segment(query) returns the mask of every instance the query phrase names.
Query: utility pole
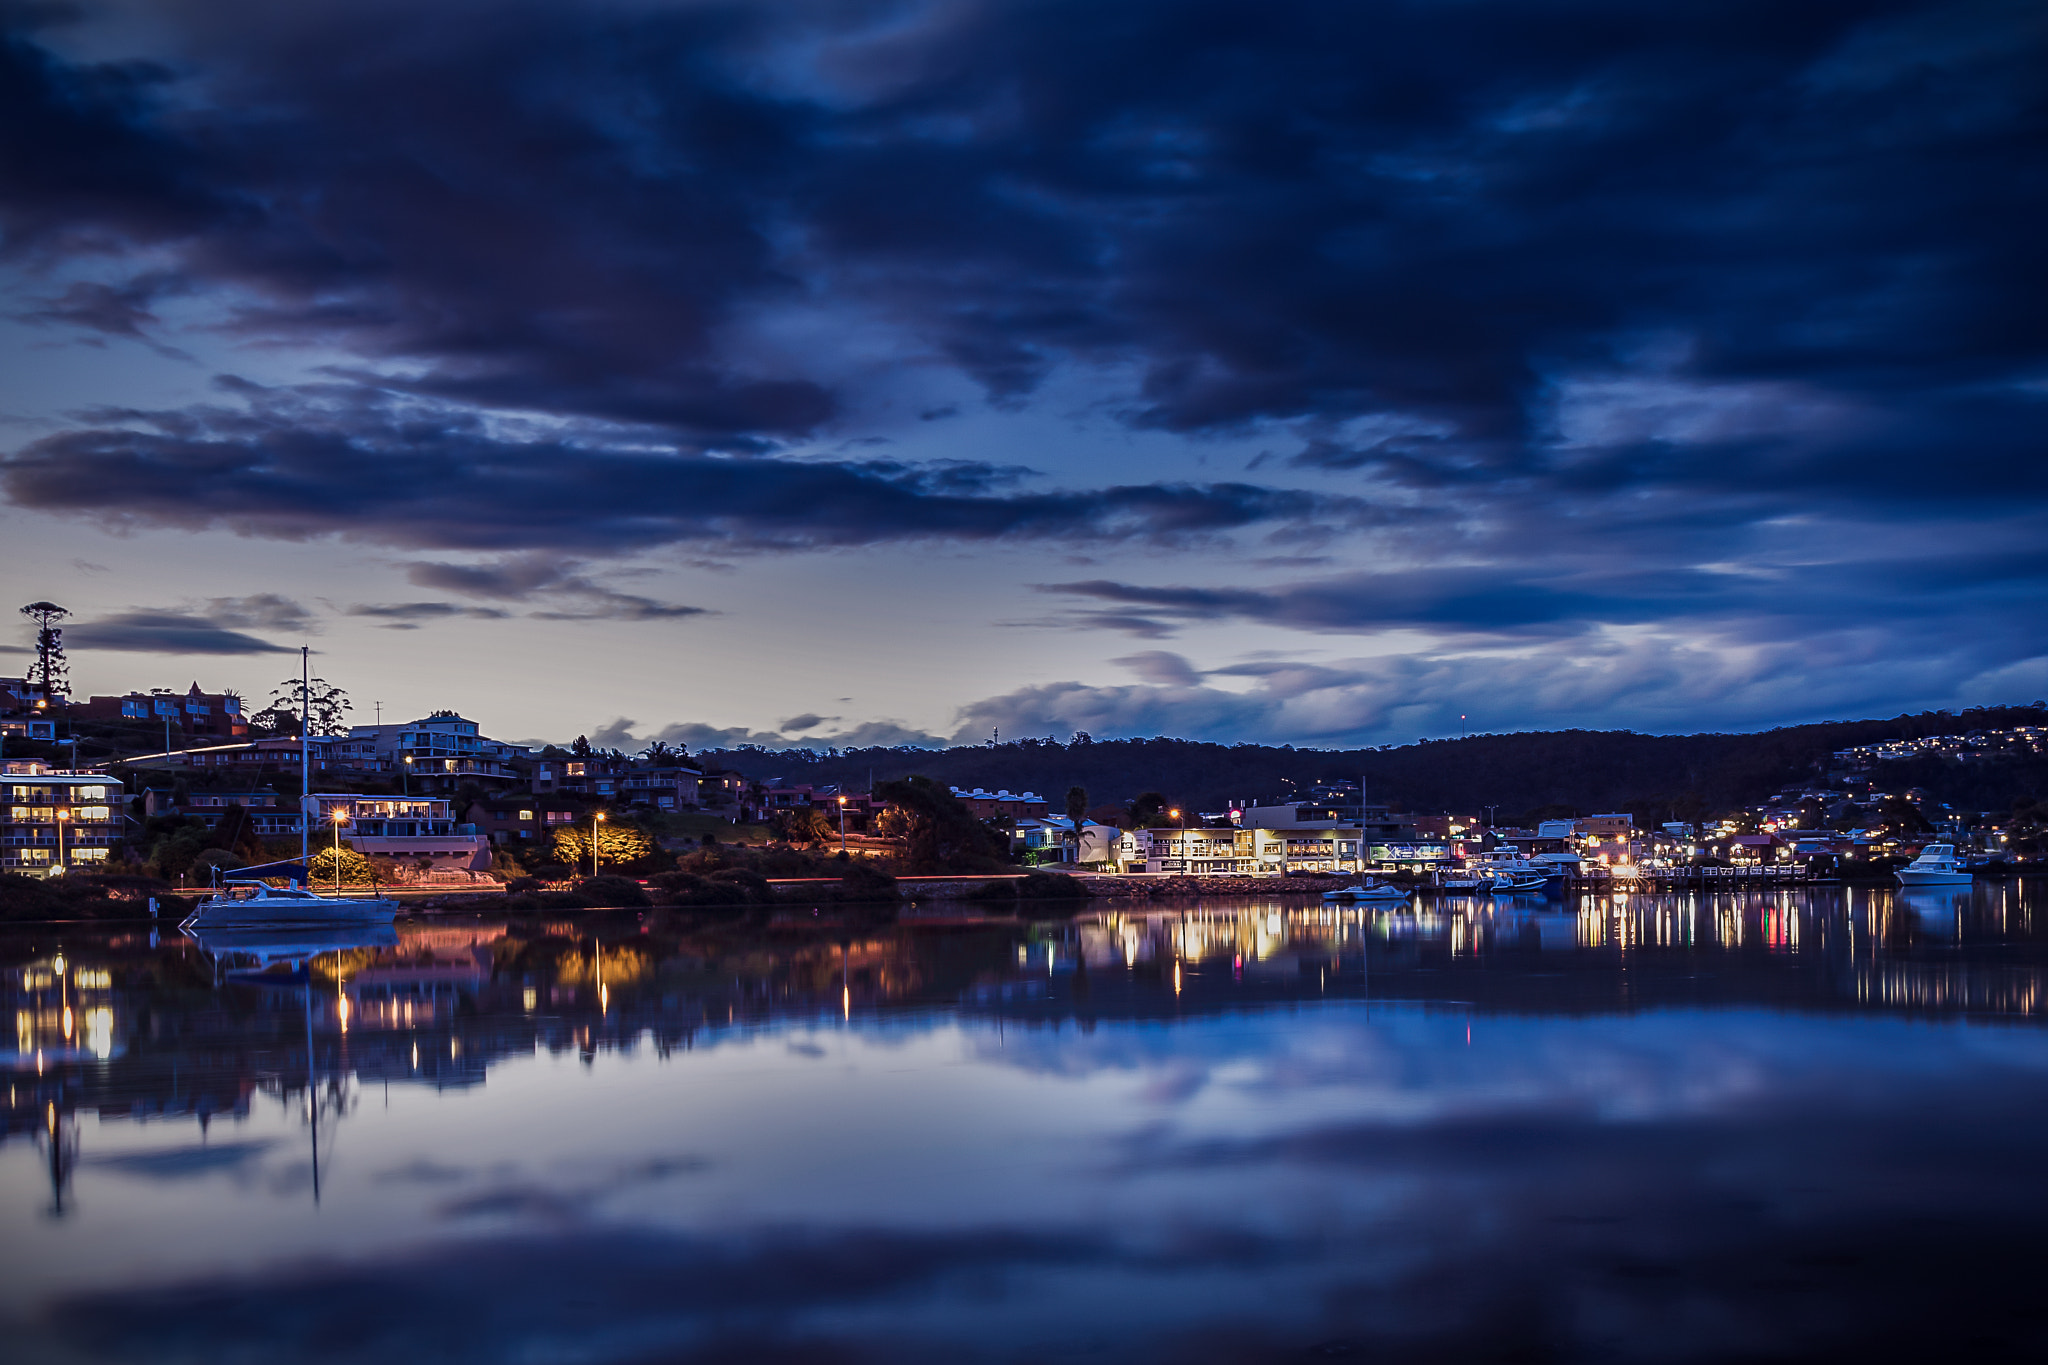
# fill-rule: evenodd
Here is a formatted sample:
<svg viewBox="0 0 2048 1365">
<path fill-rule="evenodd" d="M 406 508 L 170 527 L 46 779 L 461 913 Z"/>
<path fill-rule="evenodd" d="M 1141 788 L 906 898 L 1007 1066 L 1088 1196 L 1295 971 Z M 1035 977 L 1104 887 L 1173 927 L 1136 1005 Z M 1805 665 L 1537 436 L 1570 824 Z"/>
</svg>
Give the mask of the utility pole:
<svg viewBox="0 0 2048 1365">
<path fill-rule="evenodd" d="M 306 865 L 309 860 L 310 815 L 307 809 L 310 795 L 310 719 L 309 710 L 310 648 L 302 645 L 301 729 L 302 771 L 301 829 L 302 840 L 301 865 Z"/>
</svg>

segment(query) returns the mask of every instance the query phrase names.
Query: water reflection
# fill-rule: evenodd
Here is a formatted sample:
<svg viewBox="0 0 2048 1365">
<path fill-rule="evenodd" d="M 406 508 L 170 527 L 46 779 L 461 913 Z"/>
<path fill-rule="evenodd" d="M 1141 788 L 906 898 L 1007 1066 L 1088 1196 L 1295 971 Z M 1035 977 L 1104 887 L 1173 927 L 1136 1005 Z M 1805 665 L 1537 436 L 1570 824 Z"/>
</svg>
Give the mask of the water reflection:
<svg viewBox="0 0 2048 1365">
<path fill-rule="evenodd" d="M 1901 894 L 1887 889 L 1452 901 L 1387 910 L 1277 901 L 1115 907 L 1070 921 L 748 931 L 653 913 L 401 924 L 372 938 L 168 938 L 66 927 L 0 937 L 16 1030 L 0 1159 L 0 1325 L 25 1358 L 155 1359 L 173 1339 L 188 1355 L 501 1358 L 1239 1359 L 1327 1354 L 1700 1356 L 1907 1348 L 1942 1305 L 2014 1347 L 2043 1344 L 2038 1319 L 1983 1321 L 1993 1288 L 2045 1268 L 2031 1227 L 2048 1206 L 2031 1139 L 2048 1115 L 2036 890 L 2011 882 Z"/>
</svg>

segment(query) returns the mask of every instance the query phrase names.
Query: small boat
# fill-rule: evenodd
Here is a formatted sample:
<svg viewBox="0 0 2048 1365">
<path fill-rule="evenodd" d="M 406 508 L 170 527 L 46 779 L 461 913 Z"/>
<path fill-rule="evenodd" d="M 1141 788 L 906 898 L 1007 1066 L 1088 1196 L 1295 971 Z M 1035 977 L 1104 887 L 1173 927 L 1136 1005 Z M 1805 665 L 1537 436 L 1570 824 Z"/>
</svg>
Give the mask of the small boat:
<svg viewBox="0 0 2048 1365">
<path fill-rule="evenodd" d="M 1542 892 L 1550 868 L 1527 857 L 1514 844 L 1504 844 L 1467 862 L 1467 871 L 1489 881 L 1491 891 L 1497 894 L 1529 894 Z"/>
<path fill-rule="evenodd" d="M 292 881 L 280 889 L 256 880 L 229 880 L 215 896 L 201 902 L 180 925 L 186 930 L 288 925 L 313 926 L 389 923 L 400 909 L 397 901 L 386 898 L 348 898 L 318 895 Z"/>
<path fill-rule="evenodd" d="M 1969 885 L 1972 874 L 1958 863 L 1953 845 L 1944 843 L 1934 843 L 1926 845 L 1913 863 L 1895 873 L 1900 885 L 1907 887 Z"/>
<path fill-rule="evenodd" d="M 1403 888 L 1386 882 L 1370 882 L 1359 885 L 1340 887 L 1324 892 L 1322 898 L 1326 903 L 1404 903 L 1410 899 L 1411 892 Z"/>
</svg>

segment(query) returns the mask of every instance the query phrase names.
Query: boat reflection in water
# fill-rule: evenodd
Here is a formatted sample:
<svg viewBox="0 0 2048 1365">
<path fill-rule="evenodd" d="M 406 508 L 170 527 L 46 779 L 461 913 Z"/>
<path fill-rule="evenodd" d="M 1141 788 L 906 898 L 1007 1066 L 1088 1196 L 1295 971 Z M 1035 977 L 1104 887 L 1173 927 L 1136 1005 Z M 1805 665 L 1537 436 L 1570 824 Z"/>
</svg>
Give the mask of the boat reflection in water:
<svg viewBox="0 0 2048 1365">
<path fill-rule="evenodd" d="M 1286 900 L 1100 906 L 1071 919 L 752 928 L 650 911 L 491 921 L 404 922 L 368 933 L 177 938 L 66 925 L 0 936 L 16 1029 L 0 1158 L 0 1308 L 13 1360 L 249 1359 L 908 1360 L 1684 1359 L 1938 1356 L 1966 1336 L 1973 1354 L 2039 1357 L 2048 1328 L 2022 1311 L 2047 1264 L 2038 1134 L 2048 1122 L 2048 931 L 2033 887 L 1982 881 L 1928 898 L 1892 888 L 1428 902 L 1421 910 Z"/>
</svg>

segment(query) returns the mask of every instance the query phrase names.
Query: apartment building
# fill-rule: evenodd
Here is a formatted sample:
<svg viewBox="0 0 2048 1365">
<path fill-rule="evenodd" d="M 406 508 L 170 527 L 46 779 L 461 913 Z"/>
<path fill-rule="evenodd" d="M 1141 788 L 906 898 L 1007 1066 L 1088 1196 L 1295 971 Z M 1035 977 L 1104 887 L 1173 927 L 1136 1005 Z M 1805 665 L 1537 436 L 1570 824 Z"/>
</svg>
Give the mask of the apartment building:
<svg viewBox="0 0 2048 1365">
<path fill-rule="evenodd" d="M 679 761 L 650 762 L 645 760 L 588 756 L 574 759 L 549 758 L 536 761 L 530 784 L 533 795 L 571 794 L 599 802 L 646 806 L 663 812 L 696 808 L 701 804 L 701 785 L 704 775 L 695 765 Z"/>
<path fill-rule="evenodd" d="M 102 773 L 59 769 L 37 759 L 0 763 L 0 851 L 0 870 L 34 876 L 60 875 L 67 870 L 93 870 L 105 864 L 112 849 L 120 843 L 125 824 L 123 784 Z"/>
<path fill-rule="evenodd" d="M 465 812 L 465 821 L 476 828 L 492 845 L 531 844 L 552 837 L 555 830 L 574 825 L 585 819 L 581 802 L 572 804 L 557 796 L 506 796 L 475 803 Z"/>
<path fill-rule="evenodd" d="M 144 723 L 161 728 L 185 746 L 194 738 L 234 739 L 247 735 L 248 729 L 241 698 L 230 692 L 204 693 L 195 680 L 183 695 L 167 689 L 94 697 L 72 705 L 72 713 L 80 719 L 103 722 L 126 721 Z"/>
<path fill-rule="evenodd" d="M 48 700 L 39 684 L 31 684 L 25 677 L 0 677 L 0 737 L 13 737 L 32 740 L 50 741 L 56 738 L 56 723 L 51 717 Z"/>
<path fill-rule="evenodd" d="M 438 868 L 484 871 L 490 867 L 489 842 L 473 824 L 456 820 L 450 800 L 423 796 L 369 796 L 350 793 L 316 793 L 306 799 L 312 807 L 312 836 L 316 846 L 336 837 L 362 854 L 400 859 L 428 859 Z"/>
<path fill-rule="evenodd" d="M 216 827 L 229 810 L 239 808 L 245 812 L 249 829 L 260 838 L 279 838 L 296 835 L 299 830 L 300 814 L 296 798 L 283 797 L 270 788 L 191 792 L 180 798 L 173 789 L 150 788 L 143 791 L 144 817 L 173 816 L 199 819 L 209 831 Z"/>
<path fill-rule="evenodd" d="M 404 784 L 422 792 L 449 791 L 466 784 L 511 784 L 522 780 L 524 775 L 515 762 L 528 758 L 528 749 L 481 735 L 479 723 L 447 709 L 410 722 L 351 726 L 347 734 L 328 738 L 329 760 L 334 766 L 403 777 Z"/>
</svg>

